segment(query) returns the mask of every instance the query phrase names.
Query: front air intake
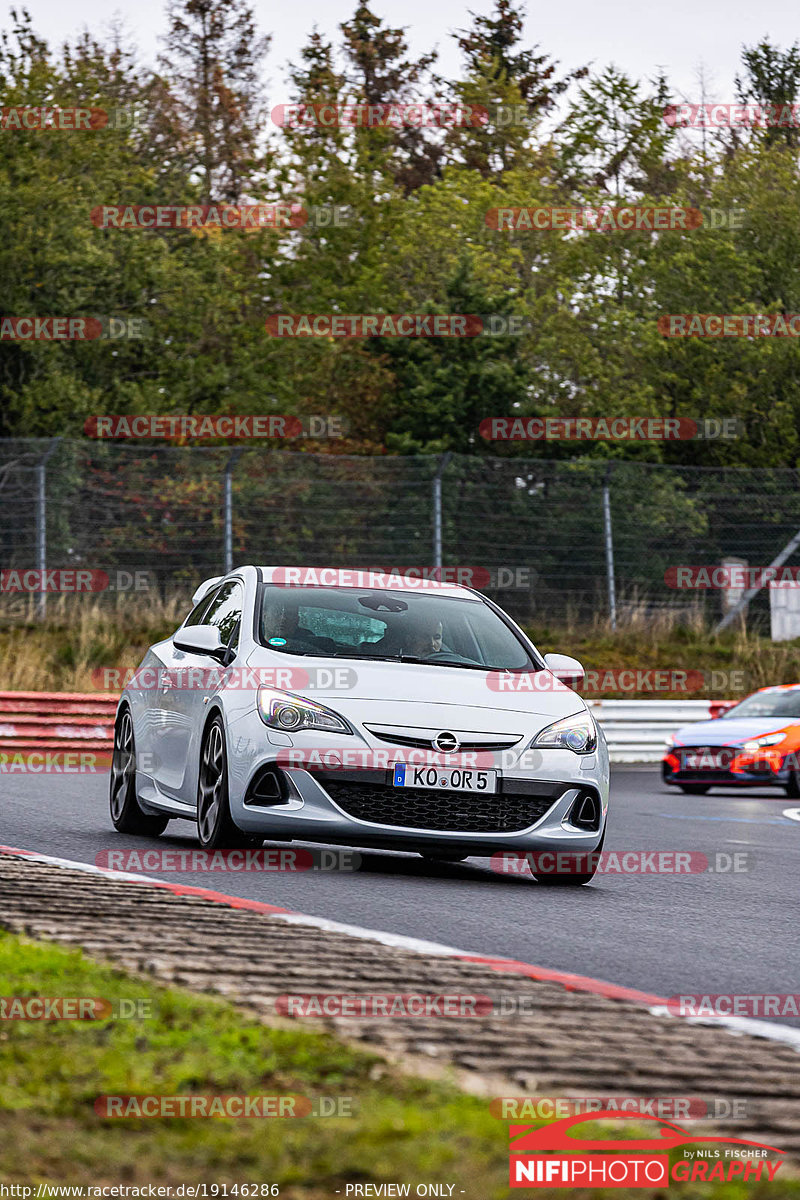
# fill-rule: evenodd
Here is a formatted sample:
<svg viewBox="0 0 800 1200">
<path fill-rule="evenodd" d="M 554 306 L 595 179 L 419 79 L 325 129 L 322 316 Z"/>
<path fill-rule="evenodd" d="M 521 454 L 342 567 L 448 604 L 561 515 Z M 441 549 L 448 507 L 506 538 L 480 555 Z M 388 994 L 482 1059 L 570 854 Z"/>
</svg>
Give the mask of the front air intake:
<svg viewBox="0 0 800 1200">
<path fill-rule="evenodd" d="M 595 792 L 585 791 L 579 794 L 571 808 L 568 820 L 574 826 L 588 832 L 595 832 L 599 830 L 601 817 L 601 807 L 599 798 Z"/>
<path fill-rule="evenodd" d="M 290 799 L 290 789 L 285 775 L 282 770 L 272 765 L 267 765 L 255 776 L 248 788 L 244 803 L 247 805 L 268 806 L 285 804 Z"/>
</svg>

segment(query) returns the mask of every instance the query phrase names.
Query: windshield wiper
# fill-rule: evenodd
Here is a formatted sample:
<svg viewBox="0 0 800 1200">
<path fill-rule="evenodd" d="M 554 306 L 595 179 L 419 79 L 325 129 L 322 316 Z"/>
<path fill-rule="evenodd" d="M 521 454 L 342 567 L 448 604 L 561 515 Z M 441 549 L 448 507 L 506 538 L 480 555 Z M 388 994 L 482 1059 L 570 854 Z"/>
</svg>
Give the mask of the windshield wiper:
<svg viewBox="0 0 800 1200">
<path fill-rule="evenodd" d="M 488 670 L 489 669 L 477 663 L 437 660 L 433 660 L 425 658 L 413 656 L 407 656 L 403 654 L 400 661 L 417 663 L 425 665 L 447 667 L 462 667 L 472 669 Z"/>
<path fill-rule="evenodd" d="M 468 669 L 490 672 L 511 672 L 513 668 L 486 665 L 473 662 L 443 661 L 433 661 L 425 659 L 408 659 L 404 655 L 402 661 L 406 662 L 409 661 L 417 662 L 432 666 Z"/>
<path fill-rule="evenodd" d="M 377 661 L 401 661 L 400 655 L 379 655 L 363 652 L 337 651 L 327 656 L 332 657 L 343 657 L 366 660 Z"/>
<path fill-rule="evenodd" d="M 404 653 L 379 655 L 366 653 L 352 652 L 335 652 L 330 657 L 345 657 L 377 662 L 389 661 L 394 662 L 410 663 L 440 667 L 459 668 L 484 671 L 511 671 L 520 669 L 501 666 L 493 666 L 472 662 L 433 660 L 424 657 L 408 655 Z"/>
</svg>

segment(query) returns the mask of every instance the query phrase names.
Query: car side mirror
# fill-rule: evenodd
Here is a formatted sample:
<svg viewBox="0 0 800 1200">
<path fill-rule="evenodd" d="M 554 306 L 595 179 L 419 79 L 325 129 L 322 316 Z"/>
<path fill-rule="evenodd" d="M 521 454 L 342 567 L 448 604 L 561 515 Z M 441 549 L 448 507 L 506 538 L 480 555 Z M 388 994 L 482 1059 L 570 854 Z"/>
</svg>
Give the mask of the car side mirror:
<svg viewBox="0 0 800 1200">
<path fill-rule="evenodd" d="M 219 630 L 216 626 L 204 625 L 182 627 L 173 637 L 173 644 L 176 649 L 198 654 L 207 655 L 219 660 L 223 661 L 227 653 L 227 649 L 222 641 Z"/>
<path fill-rule="evenodd" d="M 544 656 L 545 665 L 557 678 L 566 684 L 574 686 L 580 684 L 584 679 L 585 671 L 581 663 L 573 657 L 558 653 L 550 653 Z"/>
</svg>

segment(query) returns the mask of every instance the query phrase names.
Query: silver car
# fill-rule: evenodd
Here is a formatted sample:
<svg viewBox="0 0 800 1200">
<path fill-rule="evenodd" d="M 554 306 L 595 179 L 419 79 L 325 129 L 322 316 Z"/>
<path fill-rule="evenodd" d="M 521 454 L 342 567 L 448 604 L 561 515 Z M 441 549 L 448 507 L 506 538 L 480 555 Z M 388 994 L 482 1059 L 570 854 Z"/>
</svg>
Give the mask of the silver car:
<svg viewBox="0 0 800 1200">
<path fill-rule="evenodd" d="M 496 604 L 470 588 L 369 571 L 247 566 L 198 587 L 191 612 L 174 635 L 151 647 L 121 697 L 116 716 L 110 799 L 112 822 L 123 833 L 157 835 L 172 818 L 192 820 L 204 849 L 261 844 L 264 839 L 412 851 L 442 862 L 521 851 L 551 864 L 536 877 L 550 883 L 581 884 L 591 880 L 603 844 L 609 793 L 609 768 L 606 741 L 581 697 L 565 683 L 583 677 L 581 665 L 565 655 L 541 655 L 523 632 Z"/>
</svg>

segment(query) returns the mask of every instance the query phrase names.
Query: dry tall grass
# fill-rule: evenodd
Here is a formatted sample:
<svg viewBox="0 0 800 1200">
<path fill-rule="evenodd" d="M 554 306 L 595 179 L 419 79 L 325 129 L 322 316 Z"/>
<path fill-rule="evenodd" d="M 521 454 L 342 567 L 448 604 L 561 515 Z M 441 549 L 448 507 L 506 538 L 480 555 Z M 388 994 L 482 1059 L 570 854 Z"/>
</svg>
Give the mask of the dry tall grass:
<svg viewBox="0 0 800 1200">
<path fill-rule="evenodd" d="M 130 669 L 137 667 L 149 645 L 166 637 L 176 629 L 187 613 L 189 597 L 175 596 L 165 599 L 121 594 L 113 598 L 62 595 L 48 598 L 46 620 L 37 619 L 33 597 L 26 597 L 22 606 L 7 596 L 0 603 L 0 690 L 98 692 L 97 670 L 105 668 Z"/>
<path fill-rule="evenodd" d="M 122 594 L 115 597 L 67 596 L 49 597 L 46 620 L 38 620 L 33 596 L 20 600 L 0 595 L 0 690 L 29 691 L 99 691 L 98 673 L 106 668 L 122 672 L 137 667 L 148 646 L 175 631 L 189 608 L 189 595 L 159 596 Z M 648 670 L 700 670 L 739 674 L 730 686 L 694 694 L 731 699 L 761 686 L 784 682 L 800 682 L 800 643 L 774 643 L 741 624 L 716 638 L 702 609 L 660 610 L 634 596 L 620 601 L 618 627 L 614 632 L 605 616 L 581 621 L 574 612 L 565 611 L 558 621 L 529 625 L 529 632 L 543 653 L 554 650 L 575 654 L 588 669 L 633 668 Z"/>
</svg>

